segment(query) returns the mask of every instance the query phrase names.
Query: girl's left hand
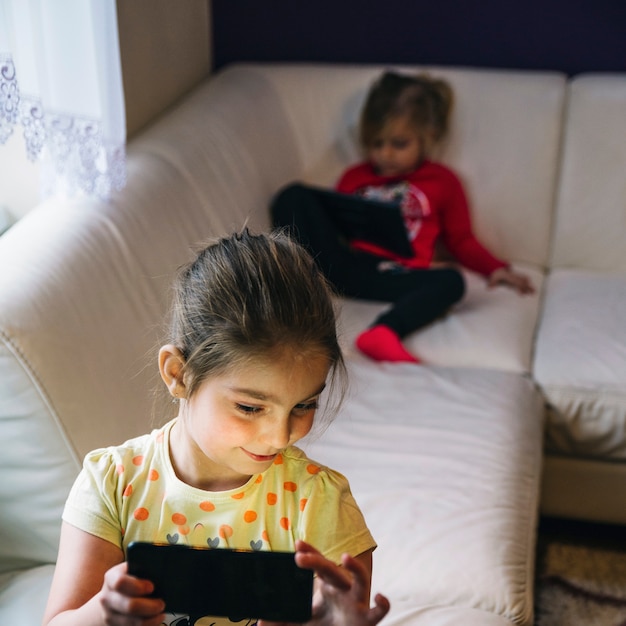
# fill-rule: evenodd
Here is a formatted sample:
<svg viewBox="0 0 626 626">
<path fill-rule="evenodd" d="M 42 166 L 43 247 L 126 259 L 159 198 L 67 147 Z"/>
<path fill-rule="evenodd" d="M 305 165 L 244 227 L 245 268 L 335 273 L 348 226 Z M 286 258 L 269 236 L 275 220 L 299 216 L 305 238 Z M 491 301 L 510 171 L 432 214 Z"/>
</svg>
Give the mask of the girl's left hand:
<svg viewBox="0 0 626 626">
<path fill-rule="evenodd" d="M 527 275 L 515 271 L 507 267 L 501 267 L 492 272 L 488 279 L 488 286 L 491 288 L 501 284 L 511 287 L 521 294 L 531 294 L 535 292 L 535 288 Z"/>
<path fill-rule="evenodd" d="M 317 576 L 311 621 L 307 622 L 307 626 L 373 626 L 379 623 L 390 609 L 389 599 L 380 594 L 375 595 L 375 605 L 371 608 L 369 601 L 370 575 L 365 566 L 357 559 L 348 555 L 342 557 L 342 568 L 325 558 L 321 553 L 304 541 L 298 540 L 296 544 L 296 562 L 301 567 L 314 570 Z M 259 626 L 279 626 L 274 622 L 259 621 Z M 287 624 L 281 624 L 280 626 L 292 626 Z"/>
</svg>

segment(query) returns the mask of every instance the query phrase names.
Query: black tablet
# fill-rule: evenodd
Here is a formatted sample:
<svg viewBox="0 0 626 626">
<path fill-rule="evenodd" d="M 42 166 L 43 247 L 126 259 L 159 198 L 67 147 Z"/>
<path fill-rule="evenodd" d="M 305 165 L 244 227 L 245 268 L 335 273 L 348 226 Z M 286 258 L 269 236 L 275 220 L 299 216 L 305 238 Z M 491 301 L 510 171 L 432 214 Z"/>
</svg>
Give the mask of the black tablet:
<svg viewBox="0 0 626 626">
<path fill-rule="evenodd" d="M 408 238 L 401 208 L 399 203 L 364 198 L 357 195 L 341 193 L 323 188 L 310 187 L 311 192 L 316 196 L 329 218 L 347 239 L 359 239 L 376 244 L 405 258 L 410 258 L 415 254 Z"/>
<path fill-rule="evenodd" d="M 313 572 L 299 567 L 295 564 L 294 553 L 280 552 L 198 548 L 176 545 L 133 542 L 127 548 L 128 571 L 131 575 L 150 580 L 155 586 L 154 596 L 164 600 L 167 612 L 190 615 L 192 623 L 203 616 L 224 616 L 236 622 L 248 617 L 280 622 L 305 622 L 311 619 L 313 584 Z"/>
</svg>

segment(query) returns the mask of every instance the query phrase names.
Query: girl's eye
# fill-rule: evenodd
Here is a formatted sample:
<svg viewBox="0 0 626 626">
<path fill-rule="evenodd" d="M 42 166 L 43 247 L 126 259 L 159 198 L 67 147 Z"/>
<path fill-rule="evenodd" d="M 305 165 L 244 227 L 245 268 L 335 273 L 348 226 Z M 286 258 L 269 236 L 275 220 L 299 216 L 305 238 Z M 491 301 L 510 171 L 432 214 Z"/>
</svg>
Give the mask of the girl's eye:
<svg viewBox="0 0 626 626">
<path fill-rule="evenodd" d="M 294 412 L 301 413 L 307 413 L 318 408 L 319 405 L 317 400 L 310 402 L 297 404 L 294 408 Z"/>
<path fill-rule="evenodd" d="M 259 407 L 241 404 L 237 403 L 236 405 L 237 409 L 246 414 L 254 414 L 260 412 L 262 409 Z"/>
<path fill-rule="evenodd" d="M 392 145 L 396 149 L 400 150 L 405 149 L 408 145 L 409 142 L 405 140 L 400 140 L 402 141 L 394 141 Z"/>
</svg>

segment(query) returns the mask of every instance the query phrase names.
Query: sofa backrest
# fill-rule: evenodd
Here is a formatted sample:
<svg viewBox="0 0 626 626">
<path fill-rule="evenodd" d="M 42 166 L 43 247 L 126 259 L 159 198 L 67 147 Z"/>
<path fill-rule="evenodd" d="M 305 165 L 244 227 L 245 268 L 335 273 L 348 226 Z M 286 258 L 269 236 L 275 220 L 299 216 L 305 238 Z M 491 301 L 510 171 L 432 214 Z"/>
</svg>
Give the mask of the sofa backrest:
<svg viewBox="0 0 626 626">
<path fill-rule="evenodd" d="M 266 208 L 272 191 L 299 171 L 298 155 L 279 115 L 260 124 L 250 113 L 256 105 L 264 110 L 278 112 L 280 104 L 264 80 L 253 77 L 240 84 L 227 76 L 208 81 L 183 103 L 128 145 L 128 185 L 108 202 L 82 199 L 49 201 L 38 206 L 0 239 L 0 440 L 4 445 L 0 461 L 0 572 L 55 560 L 62 507 L 85 452 L 146 432 L 170 417 L 173 406 L 154 405 L 153 391 L 159 384 L 156 363 L 157 348 L 169 302 L 169 286 L 177 268 L 193 256 L 193 249 L 202 242 L 248 225 L 255 231 L 269 227 Z"/>
<path fill-rule="evenodd" d="M 44 202 L 0 239 L 0 439 L 5 447 L 0 458 L 0 570 L 55 560 L 61 510 L 84 453 L 94 448 L 118 443 L 168 419 L 172 411 L 162 407 L 153 415 L 152 391 L 158 384 L 156 350 L 168 304 L 168 287 L 175 272 L 201 242 L 241 228 L 245 222 L 253 230 L 268 229 L 268 202 L 279 187 L 294 179 L 331 184 L 341 169 L 359 157 L 353 129 L 367 88 L 383 67 L 242 65 L 229 68 L 205 83 L 128 145 L 128 185 L 108 202 L 80 200 Z M 473 205 L 477 232 L 498 255 L 543 267 L 546 262 L 565 86 L 564 77 L 553 73 L 431 69 L 451 80 L 458 98 L 451 137 L 442 155 L 464 178 Z"/>
<path fill-rule="evenodd" d="M 448 79 L 454 88 L 456 100 L 450 136 L 439 156 L 460 174 L 468 191 L 476 230 L 481 239 L 497 254 L 505 258 L 545 268 L 548 261 L 553 208 L 566 92 L 566 76 L 555 72 L 506 71 L 414 66 L 395 67 L 399 71 L 423 71 Z M 285 122 L 291 127 L 303 167 L 299 176 L 309 182 L 332 185 L 345 167 L 360 158 L 356 127 L 360 110 L 369 87 L 386 66 L 309 65 L 304 64 L 282 65 L 261 64 L 231 67 L 232 74 L 253 72 L 272 83 L 287 115 Z"/>
<path fill-rule="evenodd" d="M 571 82 L 569 104 L 567 113 L 561 177 L 557 205 L 552 264 L 556 268 L 572 268 L 625 273 L 626 269 L 626 156 L 626 79 L 625 75 L 596 74 L 576 76 Z"/>
</svg>

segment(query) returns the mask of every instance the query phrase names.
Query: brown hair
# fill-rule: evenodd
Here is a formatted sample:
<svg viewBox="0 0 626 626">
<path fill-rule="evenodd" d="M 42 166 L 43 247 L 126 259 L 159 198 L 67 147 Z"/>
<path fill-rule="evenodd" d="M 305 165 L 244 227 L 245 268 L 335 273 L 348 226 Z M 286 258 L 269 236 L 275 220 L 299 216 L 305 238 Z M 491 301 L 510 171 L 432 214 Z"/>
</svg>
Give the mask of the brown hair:
<svg viewBox="0 0 626 626">
<path fill-rule="evenodd" d="M 245 229 L 239 233 L 223 238 L 201 250 L 195 259 L 180 270 L 175 284 L 170 326 L 170 342 L 179 348 L 185 360 L 184 376 L 189 398 L 203 381 L 212 375 L 217 375 L 256 357 L 266 357 L 282 347 L 292 347 L 304 351 L 320 351 L 329 358 L 332 384 L 340 372 L 343 376 L 343 390 L 335 400 L 338 404 L 345 393 L 345 367 L 336 332 L 336 321 L 331 288 L 312 258 L 305 249 L 282 232 L 254 235 Z"/>
<path fill-rule="evenodd" d="M 453 92 L 451 87 L 445 80 L 433 78 L 427 74 L 409 75 L 387 71 L 371 87 L 362 110 L 360 121 L 360 140 L 365 149 L 371 146 L 388 120 L 396 117 L 407 116 L 421 138 L 424 151 L 427 155 L 435 144 L 445 137 L 449 128 L 449 122 L 453 104 Z"/>
</svg>

